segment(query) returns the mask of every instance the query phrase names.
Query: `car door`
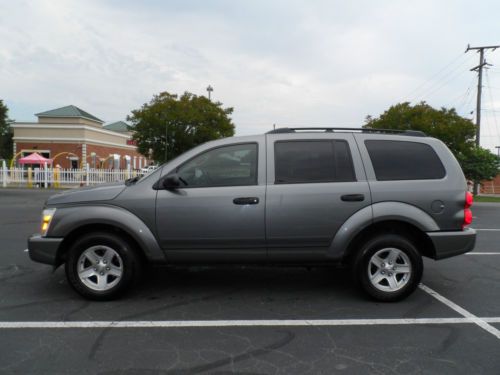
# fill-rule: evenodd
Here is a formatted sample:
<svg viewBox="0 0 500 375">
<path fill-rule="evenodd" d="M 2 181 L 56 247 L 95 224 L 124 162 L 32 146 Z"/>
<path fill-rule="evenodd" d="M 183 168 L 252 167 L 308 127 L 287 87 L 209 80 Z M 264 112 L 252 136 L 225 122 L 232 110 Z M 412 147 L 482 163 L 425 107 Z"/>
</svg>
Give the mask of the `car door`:
<svg viewBox="0 0 500 375">
<path fill-rule="evenodd" d="M 354 138 L 351 133 L 316 134 L 312 133 L 292 134 L 269 134 L 267 142 L 268 165 L 266 203 L 266 229 L 269 260 L 281 262 L 322 261 L 326 259 L 327 250 L 338 230 L 349 217 L 362 208 L 370 205 L 371 199 L 369 188 Z"/>
<path fill-rule="evenodd" d="M 204 150 L 180 165 L 171 172 L 177 174 L 181 182 L 181 187 L 173 190 L 158 190 L 156 218 L 158 237 L 169 261 L 178 262 L 221 262 L 264 261 L 266 256 L 265 239 L 265 140 L 263 136 L 254 138 L 247 142 L 224 144 Z"/>
</svg>

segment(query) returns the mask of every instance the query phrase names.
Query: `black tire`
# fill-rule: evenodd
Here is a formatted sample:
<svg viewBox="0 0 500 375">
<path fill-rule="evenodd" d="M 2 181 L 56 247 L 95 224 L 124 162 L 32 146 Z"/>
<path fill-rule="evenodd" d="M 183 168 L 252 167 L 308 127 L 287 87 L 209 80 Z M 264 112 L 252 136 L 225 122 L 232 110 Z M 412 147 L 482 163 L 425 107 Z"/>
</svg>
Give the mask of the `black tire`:
<svg viewBox="0 0 500 375">
<path fill-rule="evenodd" d="M 420 282 L 423 274 L 423 264 L 421 255 L 413 243 L 403 236 L 392 234 L 382 234 L 371 238 L 361 246 L 354 263 L 354 272 L 359 285 L 365 293 L 376 300 L 384 302 L 391 302 L 404 299 L 414 291 Z"/>
<path fill-rule="evenodd" d="M 94 232 L 83 235 L 70 246 L 65 266 L 67 280 L 76 292 L 88 299 L 104 301 L 116 299 L 129 289 L 134 282 L 139 278 L 141 269 L 141 262 L 133 247 L 123 239 L 113 233 L 103 232 Z M 91 276 L 83 277 L 86 271 L 94 273 Z M 90 261 L 94 257 L 99 262 Z M 104 280 L 101 285 L 98 280 Z"/>
</svg>

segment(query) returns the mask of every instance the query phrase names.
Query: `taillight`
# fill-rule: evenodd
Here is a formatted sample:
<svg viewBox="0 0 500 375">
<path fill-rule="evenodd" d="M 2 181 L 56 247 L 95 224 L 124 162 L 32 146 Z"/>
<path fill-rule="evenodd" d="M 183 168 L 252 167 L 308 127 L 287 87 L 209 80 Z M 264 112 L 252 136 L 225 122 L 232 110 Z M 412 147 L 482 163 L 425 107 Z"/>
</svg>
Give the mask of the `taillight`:
<svg viewBox="0 0 500 375">
<path fill-rule="evenodd" d="M 473 203 L 473 195 L 469 192 L 467 191 L 465 195 L 464 217 L 463 227 L 464 227 L 471 224 L 473 219 L 471 210 L 470 209 Z"/>
<path fill-rule="evenodd" d="M 473 203 L 473 197 L 472 193 L 471 193 L 467 191 L 465 197 L 465 207 L 466 209 L 471 207 Z"/>
</svg>

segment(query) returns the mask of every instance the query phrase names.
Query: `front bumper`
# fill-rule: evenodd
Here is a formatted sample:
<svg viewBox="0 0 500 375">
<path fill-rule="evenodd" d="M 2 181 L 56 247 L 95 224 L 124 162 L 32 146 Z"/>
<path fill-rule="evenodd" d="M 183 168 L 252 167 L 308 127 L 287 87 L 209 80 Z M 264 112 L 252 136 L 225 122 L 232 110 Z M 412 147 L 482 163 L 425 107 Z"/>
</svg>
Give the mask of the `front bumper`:
<svg viewBox="0 0 500 375">
<path fill-rule="evenodd" d="M 430 238 L 434 246 L 435 252 L 435 259 L 438 260 L 447 258 L 472 251 L 475 245 L 476 237 L 476 231 L 471 228 L 466 228 L 461 231 L 439 232 L 427 232 L 427 234 Z"/>
<path fill-rule="evenodd" d="M 38 234 L 35 234 L 28 238 L 28 250 L 29 256 L 33 261 L 41 263 L 53 265 L 57 265 L 57 253 L 63 238 L 57 238 L 43 237 Z"/>
</svg>

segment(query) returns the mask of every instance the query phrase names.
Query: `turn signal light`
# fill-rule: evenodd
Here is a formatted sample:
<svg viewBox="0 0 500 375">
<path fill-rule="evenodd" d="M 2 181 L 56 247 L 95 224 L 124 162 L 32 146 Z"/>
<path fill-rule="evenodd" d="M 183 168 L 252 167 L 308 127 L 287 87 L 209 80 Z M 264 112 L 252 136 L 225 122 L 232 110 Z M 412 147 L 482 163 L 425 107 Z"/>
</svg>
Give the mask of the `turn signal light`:
<svg viewBox="0 0 500 375">
<path fill-rule="evenodd" d="M 51 222 L 56 210 L 55 208 L 50 208 L 52 209 L 44 209 L 42 214 L 41 231 L 41 235 L 44 236 L 46 235 L 49 228 Z"/>
</svg>

